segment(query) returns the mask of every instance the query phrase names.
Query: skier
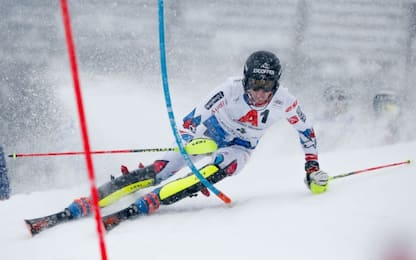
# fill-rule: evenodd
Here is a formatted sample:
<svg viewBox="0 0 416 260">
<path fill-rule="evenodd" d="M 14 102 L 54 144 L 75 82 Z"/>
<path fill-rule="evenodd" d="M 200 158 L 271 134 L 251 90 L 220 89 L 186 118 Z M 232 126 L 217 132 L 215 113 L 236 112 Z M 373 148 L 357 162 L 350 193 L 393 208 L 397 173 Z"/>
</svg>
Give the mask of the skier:
<svg viewBox="0 0 416 260">
<path fill-rule="evenodd" d="M 401 115 L 401 110 L 400 101 L 396 94 L 392 91 L 386 90 L 382 90 L 374 95 L 373 100 L 373 107 L 375 123 L 375 129 L 383 129 L 380 144 L 389 144 L 397 142 L 400 139 L 399 122 Z"/>
<path fill-rule="evenodd" d="M 295 128 L 299 135 L 301 145 L 305 155 L 305 183 L 312 193 L 321 193 L 326 191 L 328 183 L 328 174 L 320 170 L 314 129 L 301 109 L 299 102 L 286 88 L 280 86 L 279 81 L 282 71 L 280 60 L 273 53 L 266 51 L 256 51 L 249 56 L 244 66 L 243 79 L 230 79 L 218 87 L 183 119 L 183 128 L 179 131 L 185 144 L 197 138 L 208 138 L 216 142 L 218 149 L 209 155 L 196 155 L 190 157 L 194 163 L 203 158 L 210 157 L 210 162 L 200 169 L 201 174 L 211 183 L 215 183 L 226 177 L 235 175 L 243 169 L 262 136 L 271 125 L 280 119 L 285 119 Z M 152 164 L 129 172 L 127 168 L 122 166 L 123 175 L 99 187 L 100 207 L 108 205 L 127 193 L 149 186 L 157 185 L 169 178 L 187 165 L 179 152 L 166 152 L 163 157 Z M 161 205 L 167 205 L 200 192 L 209 196 L 208 191 L 193 173 L 184 177 L 177 179 L 155 189 L 149 193 L 141 197 L 129 207 L 117 213 L 103 218 L 104 225 L 107 230 L 118 224 L 122 220 L 141 214 L 151 214 Z M 90 199 L 85 197 L 76 200 L 68 206 L 65 210 L 55 217 L 56 222 L 83 217 L 89 215 L 91 211 Z M 27 221 L 34 234 L 40 231 L 33 228 L 33 222 Z"/>
<path fill-rule="evenodd" d="M 331 86 L 327 88 L 326 88 L 323 94 L 323 95 L 325 102 L 325 107 L 327 108 L 324 113 L 325 118 L 332 118 L 330 119 L 341 117 L 346 114 L 347 114 L 350 104 L 349 105 L 350 99 L 350 98 L 342 88 L 335 86 Z"/>
<path fill-rule="evenodd" d="M 314 121 L 314 129 L 318 132 L 322 142 L 320 142 L 320 151 L 326 151 L 335 150 L 346 145 L 353 143 L 354 138 L 356 122 L 358 113 L 356 107 L 352 103 L 351 94 L 339 85 L 332 84 L 324 89 L 322 97 L 321 113 L 318 113 Z M 345 131 L 345 129 L 349 129 L 349 131 Z"/>
</svg>

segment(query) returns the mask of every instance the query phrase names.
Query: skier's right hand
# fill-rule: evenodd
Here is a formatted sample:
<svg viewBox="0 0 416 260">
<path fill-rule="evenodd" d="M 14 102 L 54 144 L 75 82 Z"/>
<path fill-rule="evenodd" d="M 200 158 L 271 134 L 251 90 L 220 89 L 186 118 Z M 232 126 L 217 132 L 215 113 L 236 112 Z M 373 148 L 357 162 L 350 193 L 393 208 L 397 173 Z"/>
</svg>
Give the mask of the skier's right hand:
<svg viewBox="0 0 416 260">
<path fill-rule="evenodd" d="M 305 164 L 306 177 L 305 177 L 304 181 L 307 186 L 313 194 L 318 194 L 322 193 L 326 191 L 328 186 L 328 174 L 320 169 L 319 164 L 317 161 L 307 161 Z"/>
</svg>

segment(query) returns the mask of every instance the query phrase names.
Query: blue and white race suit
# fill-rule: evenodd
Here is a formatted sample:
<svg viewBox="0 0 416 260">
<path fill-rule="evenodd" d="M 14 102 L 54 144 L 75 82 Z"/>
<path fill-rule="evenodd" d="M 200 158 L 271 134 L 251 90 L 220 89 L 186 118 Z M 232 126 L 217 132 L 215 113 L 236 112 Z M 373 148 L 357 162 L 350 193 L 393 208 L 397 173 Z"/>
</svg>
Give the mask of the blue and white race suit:
<svg viewBox="0 0 416 260">
<path fill-rule="evenodd" d="M 317 160 L 316 138 L 313 128 L 302 111 L 298 100 L 284 87 L 280 86 L 275 93 L 270 102 L 260 108 L 250 105 L 242 84 L 242 79 L 229 79 L 215 89 L 183 119 L 183 127 L 179 130 L 186 143 L 195 138 L 211 138 L 217 142 L 219 149 L 211 155 L 206 155 L 191 156 L 192 161 L 195 162 L 205 157 L 210 156 L 211 163 L 218 165 L 223 168 L 236 160 L 237 164 L 234 174 L 238 173 L 245 166 L 252 152 L 256 147 L 260 139 L 265 133 L 267 129 L 280 119 L 285 119 L 295 128 L 299 135 L 301 145 L 305 154 L 305 160 Z M 168 152 L 163 156 L 162 161 L 167 162 L 157 175 L 157 182 L 167 179 L 186 165 L 180 153 L 174 152 Z"/>
</svg>

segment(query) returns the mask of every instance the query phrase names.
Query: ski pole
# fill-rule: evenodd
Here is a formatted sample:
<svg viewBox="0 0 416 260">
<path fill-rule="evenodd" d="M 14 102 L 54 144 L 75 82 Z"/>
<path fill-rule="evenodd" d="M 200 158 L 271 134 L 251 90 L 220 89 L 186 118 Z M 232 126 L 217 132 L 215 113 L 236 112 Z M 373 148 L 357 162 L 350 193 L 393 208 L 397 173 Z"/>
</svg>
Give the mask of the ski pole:
<svg viewBox="0 0 416 260">
<path fill-rule="evenodd" d="M 214 152 L 218 148 L 216 143 L 213 140 L 204 138 L 196 138 L 186 145 L 185 149 L 189 154 L 193 155 L 208 154 Z M 170 148 L 156 148 L 134 149 L 110 150 L 105 150 L 91 151 L 90 154 L 104 154 L 127 153 L 157 152 L 179 151 L 178 147 Z M 22 157 L 32 157 L 51 156 L 80 155 L 85 154 L 85 152 L 75 151 L 71 151 L 67 152 L 59 152 L 37 153 L 30 153 L 26 154 L 20 153 L 14 153 L 7 156 L 15 159 Z"/>
<path fill-rule="evenodd" d="M 154 152 L 173 151 L 177 151 L 177 148 L 150 148 L 148 149 L 136 149 L 114 150 L 104 150 L 92 151 L 89 153 L 94 154 L 102 154 L 121 153 L 125 153 L 146 152 Z M 76 155 L 80 155 L 85 154 L 85 152 L 71 151 L 67 152 L 60 152 L 38 153 L 29 153 L 25 154 L 21 153 L 14 153 L 7 156 L 15 159 L 21 157 L 32 157 L 53 156 L 57 156 Z"/>
<path fill-rule="evenodd" d="M 329 179 L 330 181 L 336 179 L 345 177 L 349 176 L 366 172 L 372 171 L 389 167 L 397 166 L 405 164 L 410 164 L 411 162 L 411 160 L 407 160 L 405 161 L 394 163 L 383 165 L 373 167 L 365 169 L 354 171 L 329 177 Z"/>
</svg>

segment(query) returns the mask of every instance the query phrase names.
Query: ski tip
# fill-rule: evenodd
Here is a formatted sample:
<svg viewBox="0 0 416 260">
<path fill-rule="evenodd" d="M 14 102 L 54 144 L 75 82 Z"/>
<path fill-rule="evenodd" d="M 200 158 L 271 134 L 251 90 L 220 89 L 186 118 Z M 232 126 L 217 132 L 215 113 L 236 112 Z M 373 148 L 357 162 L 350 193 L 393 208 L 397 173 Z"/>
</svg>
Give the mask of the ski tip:
<svg viewBox="0 0 416 260">
<path fill-rule="evenodd" d="M 30 221 L 26 219 L 24 220 L 25 224 L 26 228 L 27 228 L 30 233 L 30 234 L 32 237 L 36 234 L 38 233 L 34 232 L 33 226 L 32 225 Z"/>
<path fill-rule="evenodd" d="M 45 229 L 51 226 L 47 218 L 42 218 L 38 219 L 33 219 L 35 220 L 26 219 L 24 220 L 28 229 L 32 236 L 33 236 L 39 233 Z"/>
</svg>

